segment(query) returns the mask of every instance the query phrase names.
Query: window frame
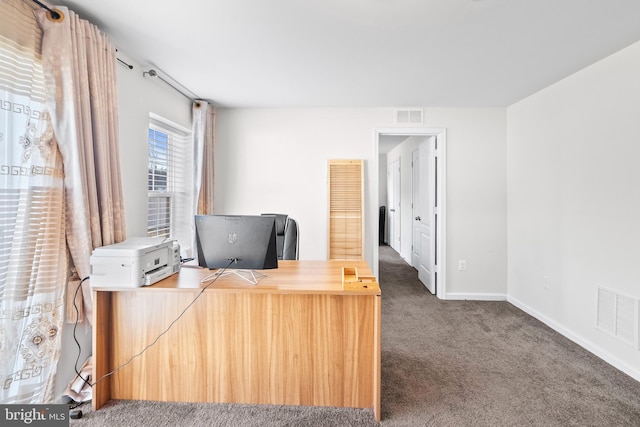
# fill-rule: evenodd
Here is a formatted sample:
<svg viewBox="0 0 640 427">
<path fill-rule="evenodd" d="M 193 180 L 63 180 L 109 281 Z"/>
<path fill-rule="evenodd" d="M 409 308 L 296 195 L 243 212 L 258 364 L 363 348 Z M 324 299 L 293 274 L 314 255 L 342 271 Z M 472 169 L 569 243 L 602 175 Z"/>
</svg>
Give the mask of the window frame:
<svg viewBox="0 0 640 427">
<path fill-rule="evenodd" d="M 193 216 L 190 212 L 192 203 L 192 176 L 193 140 L 191 130 L 184 127 L 155 114 L 151 113 L 149 119 L 147 138 L 148 160 L 147 187 L 147 237 L 161 237 L 178 240 L 181 246 L 187 248 L 190 244 L 191 227 L 188 220 Z M 160 154 L 155 158 L 166 156 L 163 162 L 152 163 L 151 143 L 158 140 L 157 138 L 151 139 L 151 130 L 167 135 L 167 144 L 166 153 Z M 165 188 L 158 190 L 154 190 L 151 185 L 152 181 L 151 169 L 154 164 L 159 164 L 167 168 Z M 164 214 L 154 215 L 153 211 L 158 210 L 159 199 L 167 199 L 166 215 L 169 219 L 158 226 L 159 217 Z M 152 227 L 153 220 L 157 222 Z M 151 205 L 155 201 L 158 205 Z"/>
</svg>

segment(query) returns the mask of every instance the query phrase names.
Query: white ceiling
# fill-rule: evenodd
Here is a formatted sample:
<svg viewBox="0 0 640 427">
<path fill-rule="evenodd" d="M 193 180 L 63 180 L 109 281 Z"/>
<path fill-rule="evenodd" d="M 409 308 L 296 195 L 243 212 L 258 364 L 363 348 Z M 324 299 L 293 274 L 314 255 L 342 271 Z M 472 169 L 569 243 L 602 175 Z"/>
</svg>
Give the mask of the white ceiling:
<svg viewBox="0 0 640 427">
<path fill-rule="evenodd" d="M 64 0 L 56 3 L 68 6 L 112 36 L 120 51 L 144 66 L 143 71 L 153 67 L 165 73 L 198 96 L 222 107 L 475 107 L 507 106 L 635 42 L 640 40 L 640 0 L 182 0 L 175 2 L 151 0 Z"/>
</svg>

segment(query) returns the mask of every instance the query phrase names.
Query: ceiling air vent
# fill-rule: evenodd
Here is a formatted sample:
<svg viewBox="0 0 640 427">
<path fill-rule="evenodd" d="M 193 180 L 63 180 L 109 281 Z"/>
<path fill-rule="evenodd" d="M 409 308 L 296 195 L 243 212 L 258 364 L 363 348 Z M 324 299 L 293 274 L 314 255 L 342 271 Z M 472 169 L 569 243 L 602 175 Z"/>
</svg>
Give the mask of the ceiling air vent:
<svg viewBox="0 0 640 427">
<path fill-rule="evenodd" d="M 403 109 L 401 110 L 396 110 L 395 118 L 396 124 L 423 124 L 423 111 L 420 109 Z"/>
</svg>

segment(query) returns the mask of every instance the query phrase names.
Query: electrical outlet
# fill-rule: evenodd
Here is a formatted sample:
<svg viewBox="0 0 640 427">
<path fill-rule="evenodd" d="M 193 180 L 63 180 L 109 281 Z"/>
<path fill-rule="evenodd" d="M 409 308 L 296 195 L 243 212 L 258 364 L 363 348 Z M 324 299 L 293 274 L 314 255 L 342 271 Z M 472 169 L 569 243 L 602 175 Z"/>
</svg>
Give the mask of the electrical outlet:
<svg viewBox="0 0 640 427">
<path fill-rule="evenodd" d="M 543 285 L 544 289 L 549 289 L 549 277 L 547 276 L 543 276 Z"/>
<path fill-rule="evenodd" d="M 459 260 L 458 263 L 458 270 L 461 271 L 465 271 L 467 267 L 466 266 L 466 260 Z"/>
</svg>

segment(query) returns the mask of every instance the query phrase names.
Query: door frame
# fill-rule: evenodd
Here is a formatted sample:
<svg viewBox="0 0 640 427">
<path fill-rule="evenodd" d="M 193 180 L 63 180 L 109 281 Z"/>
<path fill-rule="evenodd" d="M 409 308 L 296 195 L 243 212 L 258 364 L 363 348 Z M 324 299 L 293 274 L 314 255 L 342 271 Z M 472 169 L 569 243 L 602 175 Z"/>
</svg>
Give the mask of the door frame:
<svg viewBox="0 0 640 427">
<path fill-rule="evenodd" d="M 433 173 L 432 178 L 436 180 L 436 203 L 437 207 L 434 212 L 437 218 L 434 230 L 436 241 L 436 260 L 435 271 L 437 275 L 437 292 L 436 296 L 440 299 L 447 299 L 446 284 L 446 186 L 446 151 L 447 145 L 446 128 L 433 128 L 421 127 L 399 128 L 378 128 L 374 130 L 375 151 L 374 160 L 375 175 L 377 178 L 373 184 L 375 197 L 375 212 L 378 212 L 380 204 L 379 197 L 379 167 L 380 157 L 379 142 L 381 136 L 437 136 L 436 154 L 437 158 L 437 169 L 428 173 Z M 379 229 L 376 222 L 374 229 L 372 246 L 374 275 L 378 276 L 379 268 L 378 238 Z"/>
</svg>

